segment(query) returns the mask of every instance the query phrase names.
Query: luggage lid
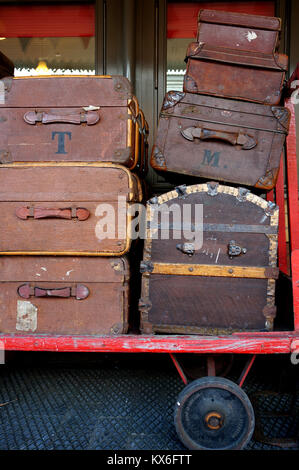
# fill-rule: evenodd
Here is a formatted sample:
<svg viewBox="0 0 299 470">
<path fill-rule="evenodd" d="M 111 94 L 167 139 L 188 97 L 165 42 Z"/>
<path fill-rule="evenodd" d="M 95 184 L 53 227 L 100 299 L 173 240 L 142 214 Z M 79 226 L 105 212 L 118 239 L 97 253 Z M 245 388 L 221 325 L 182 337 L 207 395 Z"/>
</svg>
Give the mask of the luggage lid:
<svg viewBox="0 0 299 470">
<path fill-rule="evenodd" d="M 221 48 L 216 46 L 209 45 L 203 42 L 191 42 L 188 47 L 185 61 L 187 62 L 189 58 L 213 61 L 217 62 L 234 64 L 242 66 L 275 70 L 285 72 L 288 70 L 288 57 L 287 55 L 275 53 L 270 55 L 256 52 L 254 54 L 250 51 L 238 51 L 234 49 Z"/>
<path fill-rule="evenodd" d="M 14 78 L 10 77 L 6 77 L 1 80 L 5 91 L 5 96 L 4 103 L 0 103 L 0 107 L 17 107 L 21 108 L 25 107 L 50 108 L 75 107 L 97 107 L 128 106 L 128 101 L 133 97 L 131 84 L 125 76 L 52 76 L 20 77 Z"/>
<path fill-rule="evenodd" d="M 37 256 L 39 257 L 16 256 L 12 257 L 2 256 L 0 259 L 0 282 L 26 283 L 31 282 L 38 283 L 43 287 L 45 283 L 61 283 L 67 286 L 72 283 L 76 282 L 85 283 L 124 283 L 129 273 L 129 264 L 125 257 L 116 258 L 82 257 L 55 257 Z"/>
<path fill-rule="evenodd" d="M 220 11 L 205 9 L 200 9 L 198 16 L 198 22 L 205 23 L 215 23 L 219 24 L 258 29 L 274 31 L 281 31 L 281 19 L 276 17 L 263 16 L 259 15 L 254 15 L 236 12 L 232 12 Z"/>
</svg>

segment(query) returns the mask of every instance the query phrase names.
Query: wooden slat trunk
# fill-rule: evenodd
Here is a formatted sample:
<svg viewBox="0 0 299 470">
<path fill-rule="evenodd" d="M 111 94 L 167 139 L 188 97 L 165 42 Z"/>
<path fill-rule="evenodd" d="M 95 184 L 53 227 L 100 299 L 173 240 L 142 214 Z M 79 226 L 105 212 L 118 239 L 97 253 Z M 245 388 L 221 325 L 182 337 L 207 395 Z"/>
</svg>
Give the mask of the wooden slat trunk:
<svg viewBox="0 0 299 470">
<path fill-rule="evenodd" d="M 5 89 L 5 102 L 0 105 L 0 163 L 51 161 L 62 161 L 109 162 L 121 164 L 133 170 L 139 164 L 138 141 L 138 126 L 136 120 L 138 113 L 138 104 L 132 93 L 131 85 L 125 77 L 115 76 L 103 76 L 67 77 L 52 77 L 4 78 L 2 82 Z"/>
<path fill-rule="evenodd" d="M 275 300 L 275 280 L 278 276 L 277 255 L 278 208 L 272 204 L 242 188 L 238 189 L 213 183 L 187 187 L 183 186 L 169 193 L 149 201 L 147 208 L 147 234 L 141 267 L 142 277 L 142 291 L 140 303 L 142 333 L 228 334 L 238 331 L 269 331 L 273 329 L 273 324 L 276 313 Z M 202 247 L 190 239 L 190 229 L 199 234 L 202 229 Z M 192 225 L 181 225 L 183 213 L 190 211 Z M 201 206 L 203 210 L 202 224 L 194 216 Z M 173 209 L 179 210 L 180 218 L 173 215 Z"/>
<path fill-rule="evenodd" d="M 6 334 L 94 335 L 105 335 L 126 333 L 128 328 L 128 294 L 129 266 L 126 259 L 69 257 L 38 257 L 0 256 L 0 332 Z"/>
<path fill-rule="evenodd" d="M 158 171 L 166 171 L 251 186 L 265 190 L 270 190 L 275 186 L 278 175 L 282 150 L 289 127 L 290 114 L 287 108 L 282 107 L 266 106 L 259 104 L 173 91 L 167 93 L 163 103 L 156 137 L 151 157 L 151 166 Z"/>
<path fill-rule="evenodd" d="M 130 204 L 141 201 L 142 196 L 139 178 L 123 166 L 101 163 L 97 164 L 63 163 L 57 164 L 41 163 L 36 165 L 25 164 L 3 165 L 0 172 L 0 203 L 1 217 L 0 254 L 13 255 L 21 254 L 28 255 L 51 255 L 120 256 L 127 252 L 131 245 L 130 217 L 128 210 Z M 105 227 L 98 228 L 104 219 L 109 220 L 113 224 L 109 235 L 103 234 Z M 83 209 L 83 219 L 79 219 Z"/>
</svg>

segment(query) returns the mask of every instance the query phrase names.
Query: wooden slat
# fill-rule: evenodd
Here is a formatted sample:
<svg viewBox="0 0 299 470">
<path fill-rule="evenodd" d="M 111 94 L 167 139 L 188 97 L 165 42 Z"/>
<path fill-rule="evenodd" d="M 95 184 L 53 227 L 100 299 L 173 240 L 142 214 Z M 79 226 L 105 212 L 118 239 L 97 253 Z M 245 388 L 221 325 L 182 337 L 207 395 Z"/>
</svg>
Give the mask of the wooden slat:
<svg viewBox="0 0 299 470">
<path fill-rule="evenodd" d="M 271 333 L 253 334 L 244 334 L 218 337 L 204 336 L 178 336 L 154 335 L 146 336 L 134 335 L 85 337 L 81 336 L 53 336 L 25 335 L 0 335 L 0 345 L 7 350 L 38 351 L 93 352 L 154 353 L 224 353 L 247 354 L 287 354 L 291 352 L 299 338 L 299 334 L 283 333 L 275 334 Z"/>
<path fill-rule="evenodd" d="M 157 263 L 152 264 L 153 269 L 151 271 L 152 274 L 169 275 L 197 276 L 216 277 L 246 278 L 259 279 L 267 279 L 271 278 L 268 273 L 269 268 L 250 267 L 243 267 L 239 266 L 235 267 L 229 266 L 200 265 L 188 264 L 177 264 Z"/>
</svg>

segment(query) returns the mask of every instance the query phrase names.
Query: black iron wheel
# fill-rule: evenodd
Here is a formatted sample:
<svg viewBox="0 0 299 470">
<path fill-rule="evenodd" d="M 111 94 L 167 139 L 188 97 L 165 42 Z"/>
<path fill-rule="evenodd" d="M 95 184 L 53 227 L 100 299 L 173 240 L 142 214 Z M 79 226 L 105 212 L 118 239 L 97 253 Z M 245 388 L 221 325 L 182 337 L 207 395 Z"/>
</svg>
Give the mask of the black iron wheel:
<svg viewBox="0 0 299 470">
<path fill-rule="evenodd" d="M 224 378 L 214 377 L 204 377 L 193 382 L 186 386 L 179 395 L 175 408 L 174 419 L 177 432 L 179 437 L 185 446 L 191 450 L 236 450 L 243 449 L 249 442 L 252 436 L 255 424 L 255 420 L 253 408 L 247 395 L 241 388 L 231 381 Z"/>
</svg>

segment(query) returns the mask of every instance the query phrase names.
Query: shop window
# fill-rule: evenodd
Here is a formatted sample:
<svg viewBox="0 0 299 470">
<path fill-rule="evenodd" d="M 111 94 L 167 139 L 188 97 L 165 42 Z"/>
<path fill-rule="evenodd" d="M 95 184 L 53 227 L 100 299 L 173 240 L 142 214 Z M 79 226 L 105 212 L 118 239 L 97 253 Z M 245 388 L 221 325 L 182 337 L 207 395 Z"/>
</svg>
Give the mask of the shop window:
<svg viewBox="0 0 299 470">
<path fill-rule="evenodd" d="M 199 9 L 211 9 L 268 16 L 275 16 L 275 1 L 235 1 L 203 2 L 199 1 L 190 3 L 184 2 L 176 2 L 168 0 L 167 19 L 167 91 L 172 90 L 182 90 L 183 84 L 183 78 L 186 66 L 184 60 L 188 44 L 196 39 L 197 20 Z"/>
<path fill-rule="evenodd" d="M 15 76 L 24 76 L 65 74 L 69 75 L 76 74 L 95 74 L 95 9 L 93 3 L 66 3 L 60 2 L 60 4 L 0 5 L 0 51 L 12 60 L 15 66 Z"/>
</svg>

